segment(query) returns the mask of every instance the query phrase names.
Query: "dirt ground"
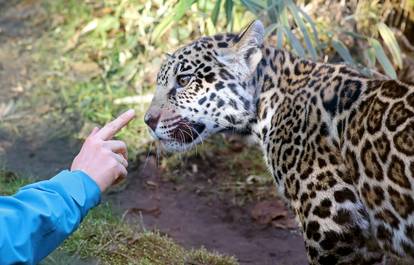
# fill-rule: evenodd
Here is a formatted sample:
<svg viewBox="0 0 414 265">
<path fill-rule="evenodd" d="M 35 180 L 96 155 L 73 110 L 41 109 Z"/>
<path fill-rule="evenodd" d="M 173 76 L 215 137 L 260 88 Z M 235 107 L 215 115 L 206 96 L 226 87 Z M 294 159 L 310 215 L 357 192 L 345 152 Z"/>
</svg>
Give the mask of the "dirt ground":
<svg viewBox="0 0 414 265">
<path fill-rule="evenodd" d="M 199 171 L 178 184 L 162 178 L 163 171 L 157 166 L 156 159 L 151 155 L 143 159 L 139 157 L 131 168 L 126 187 L 122 187 L 107 194 L 105 200 L 110 200 L 118 211 L 131 223 L 147 229 L 156 229 L 168 235 L 187 248 L 204 246 L 208 249 L 236 256 L 241 264 L 249 264 L 265 265 L 269 264 L 292 265 L 307 265 L 303 242 L 297 230 L 278 229 L 267 225 L 259 225 L 251 219 L 251 210 L 255 203 L 249 203 L 241 207 L 230 202 L 230 198 L 220 198 L 212 193 L 199 192 L 195 187 L 209 184 L 211 175 L 227 174 L 224 172 L 214 172 L 215 168 L 200 160 L 194 162 L 199 163 Z M 2 117 L 9 105 L 13 106 L 20 97 L 29 97 L 32 90 L 37 88 L 32 85 L 38 71 L 42 71 L 42 66 L 32 65 L 30 43 L 41 35 L 45 27 L 42 20 L 45 16 L 35 3 L 37 1 L 22 1 L 0 0 L 0 125 L 16 123 L 16 134 L 9 128 L 0 127 L 0 158 L 8 170 L 27 176 L 48 177 L 68 166 L 79 147 L 79 143 L 66 134 L 50 137 L 56 129 L 51 119 L 38 117 L 36 112 L 30 113 L 30 106 L 27 112 Z M 68 129 L 69 132 L 79 129 L 75 126 Z"/>
<path fill-rule="evenodd" d="M 219 252 L 236 256 L 241 264 L 256 264 L 269 265 L 273 264 L 288 265 L 302 265 L 307 264 L 303 242 L 297 230 L 288 230 L 275 228 L 253 222 L 250 212 L 254 202 L 242 207 L 236 206 L 225 199 L 220 199 L 211 192 L 198 192 L 195 187 L 206 185 L 212 175 L 221 175 L 213 169 L 209 170 L 206 161 L 196 161 L 199 166 L 199 173 L 188 177 L 179 184 L 164 180 L 154 157 L 150 156 L 146 161 L 139 161 L 137 170 L 130 174 L 128 184 L 125 190 L 107 196 L 120 209 L 128 220 L 148 229 L 157 229 L 173 238 L 186 247 L 199 247 L 203 246 L 210 250 L 214 250 Z"/>
</svg>

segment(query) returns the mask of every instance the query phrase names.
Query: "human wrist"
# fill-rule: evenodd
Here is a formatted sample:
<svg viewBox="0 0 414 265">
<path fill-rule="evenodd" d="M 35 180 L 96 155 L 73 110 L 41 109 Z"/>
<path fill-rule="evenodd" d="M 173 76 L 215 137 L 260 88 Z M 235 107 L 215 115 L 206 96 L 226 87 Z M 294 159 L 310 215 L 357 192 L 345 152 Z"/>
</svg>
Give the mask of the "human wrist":
<svg viewBox="0 0 414 265">
<path fill-rule="evenodd" d="M 72 198 L 78 205 L 82 214 L 83 218 L 89 210 L 99 204 L 101 199 L 101 192 L 99 187 L 93 179 L 89 175 L 84 172 L 80 170 L 68 171 L 70 170 L 63 170 L 58 174 L 54 177 L 49 180 L 50 183 L 55 183 L 64 189 L 66 193 L 72 197 Z"/>
</svg>

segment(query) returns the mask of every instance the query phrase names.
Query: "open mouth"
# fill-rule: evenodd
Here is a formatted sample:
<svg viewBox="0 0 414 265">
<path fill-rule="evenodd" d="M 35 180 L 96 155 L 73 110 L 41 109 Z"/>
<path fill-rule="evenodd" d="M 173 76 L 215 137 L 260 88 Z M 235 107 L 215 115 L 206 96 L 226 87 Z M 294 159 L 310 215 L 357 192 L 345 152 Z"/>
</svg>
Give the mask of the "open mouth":
<svg viewBox="0 0 414 265">
<path fill-rule="evenodd" d="M 182 119 L 178 124 L 176 128 L 171 132 L 170 137 L 175 139 L 176 141 L 187 144 L 192 142 L 199 137 L 201 133 L 205 130 L 206 126 L 202 123 L 199 123 L 191 122 L 185 119 Z"/>
</svg>

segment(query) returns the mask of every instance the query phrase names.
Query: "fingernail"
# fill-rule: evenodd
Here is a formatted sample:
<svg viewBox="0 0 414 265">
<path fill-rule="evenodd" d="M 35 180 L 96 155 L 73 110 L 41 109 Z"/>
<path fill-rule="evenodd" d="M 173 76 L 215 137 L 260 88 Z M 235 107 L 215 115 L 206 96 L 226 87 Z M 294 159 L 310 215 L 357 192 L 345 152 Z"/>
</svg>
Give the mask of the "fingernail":
<svg viewBox="0 0 414 265">
<path fill-rule="evenodd" d="M 134 116 L 135 114 L 135 110 L 134 109 L 130 109 L 126 112 L 124 113 L 129 116 Z"/>
</svg>

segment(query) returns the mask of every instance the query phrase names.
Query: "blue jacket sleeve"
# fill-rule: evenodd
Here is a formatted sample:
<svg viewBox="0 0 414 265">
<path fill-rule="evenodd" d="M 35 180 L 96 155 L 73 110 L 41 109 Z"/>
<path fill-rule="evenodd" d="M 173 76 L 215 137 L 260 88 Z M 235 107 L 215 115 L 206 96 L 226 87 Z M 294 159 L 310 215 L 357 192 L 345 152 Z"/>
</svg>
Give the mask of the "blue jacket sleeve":
<svg viewBox="0 0 414 265">
<path fill-rule="evenodd" d="M 89 210 L 100 202 L 100 198 L 101 194 L 98 185 L 87 175 L 80 171 L 72 172 L 65 170 L 49 180 L 37 182 L 26 186 L 22 188 L 13 196 L 0 196 L 0 264 L 36 264 L 49 254 L 71 234 L 78 226 Z"/>
</svg>

